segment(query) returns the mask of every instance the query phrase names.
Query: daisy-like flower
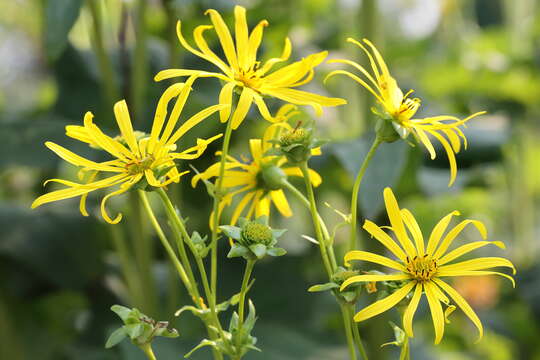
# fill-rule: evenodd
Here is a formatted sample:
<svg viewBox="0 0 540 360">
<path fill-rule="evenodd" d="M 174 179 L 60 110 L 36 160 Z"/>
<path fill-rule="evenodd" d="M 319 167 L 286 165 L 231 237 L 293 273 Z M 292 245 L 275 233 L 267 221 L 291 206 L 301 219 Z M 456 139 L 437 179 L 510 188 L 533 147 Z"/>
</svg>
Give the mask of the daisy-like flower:
<svg viewBox="0 0 540 360">
<path fill-rule="evenodd" d="M 292 216 L 292 212 L 282 187 L 282 183 L 289 176 L 303 177 L 300 167 L 288 166 L 285 156 L 264 155 L 271 149 L 272 145 L 268 140 L 273 130 L 272 126 L 266 131 L 263 139 L 251 139 L 249 142 L 252 159 L 240 161 L 231 156 L 227 158 L 222 186 L 228 192 L 221 200 L 218 211 L 221 213 L 225 206 L 229 206 L 236 195 L 242 196 L 233 213 L 230 224 L 234 226 L 241 215 L 250 220 L 253 216 L 257 217 L 270 215 L 270 204 L 273 203 L 279 212 L 284 216 L 288 217 Z M 192 179 L 192 186 L 195 187 L 200 180 L 205 180 L 219 176 L 220 164 L 219 162 L 212 165 L 202 173 L 195 175 Z M 310 176 L 313 186 L 319 186 L 322 180 L 318 173 L 310 169 Z"/>
<path fill-rule="evenodd" d="M 366 54 L 369 60 L 373 74 L 354 61 L 343 59 L 330 60 L 329 63 L 343 63 L 354 67 L 362 74 L 364 78 L 344 70 L 334 70 L 326 78 L 339 74 L 348 76 L 360 84 L 372 94 L 384 110 L 383 118 L 392 122 L 395 130 L 404 139 L 411 133 L 423 144 L 430 154 L 431 159 L 435 159 L 436 153 L 429 135 L 438 140 L 444 148 L 449 160 L 451 176 L 450 175 L 449 187 L 454 182 L 457 172 L 457 168 L 455 156 L 461 149 L 461 139 L 465 148 L 467 147 L 467 139 L 459 126 L 465 125 L 468 120 L 485 113 L 484 111 L 475 113 L 464 119 L 446 115 L 437 116 L 420 119 L 413 118 L 420 106 L 421 101 L 417 98 L 411 98 L 412 90 L 404 94 L 395 80 L 390 74 L 387 66 L 381 55 L 374 45 L 368 39 L 363 39 L 365 45 L 349 37 L 347 41 L 359 46 Z"/>
<path fill-rule="evenodd" d="M 178 127 L 176 126 L 191 89 L 194 76 L 185 83 L 179 83 L 172 86 L 163 94 L 158 103 L 150 136 L 133 130 L 126 102 L 123 100 L 115 103 L 114 112 L 121 136 L 113 138 L 102 132 L 98 126 L 94 124 L 92 112 L 87 112 L 84 117 L 84 126 L 66 126 L 66 135 L 108 152 L 114 159 L 103 162 L 97 162 L 84 158 L 53 142 L 45 142 L 46 146 L 64 160 L 81 168 L 80 177 L 87 177 L 86 182 L 81 183 L 60 179 L 49 179 L 44 183 L 55 182 L 68 187 L 48 193 L 37 198 L 30 207 L 35 208 L 46 203 L 80 196 L 80 211 L 82 215 L 89 216 L 85 206 L 88 193 L 103 188 L 119 187 L 105 196 L 101 203 L 101 212 L 104 219 L 111 224 L 117 224 L 123 216 L 119 213 L 113 220 L 106 211 L 106 201 L 112 197 L 125 192 L 144 179 L 150 186 L 163 187 L 173 182 L 177 182 L 187 171 L 181 173 L 176 169 L 175 160 L 188 160 L 198 158 L 211 142 L 219 138 L 222 134 L 206 139 L 197 139 L 197 144 L 181 152 L 176 151 L 176 142 L 190 129 L 212 114 L 229 105 L 214 105 L 203 110 L 188 119 Z M 177 100 L 166 123 L 168 103 L 176 96 Z M 111 175 L 96 181 L 98 175 Z"/>
<path fill-rule="evenodd" d="M 263 30 L 269 23 L 265 20 L 260 21 L 250 33 L 247 24 L 245 8 L 237 5 L 234 9 L 235 23 L 234 31 L 235 35 L 234 40 L 222 17 L 216 10 L 210 9 L 206 11 L 213 25 L 201 25 L 195 28 L 193 35 L 198 50 L 192 47 L 184 38 L 181 31 L 181 21 L 177 26 L 177 34 L 182 46 L 195 55 L 215 65 L 222 72 L 210 72 L 186 69 L 170 69 L 159 72 L 155 77 L 156 81 L 179 76 L 186 76 L 197 74 L 202 77 L 215 77 L 225 82 L 219 96 L 219 103 L 224 104 L 231 104 L 233 93 L 236 87 L 241 92 L 236 109 L 231 119 L 231 126 L 235 130 L 242 122 L 254 101 L 265 120 L 273 121 L 269 112 L 263 97 L 268 96 L 274 97 L 293 104 L 312 106 L 319 115 L 322 111 L 322 106 L 335 106 L 347 103 L 344 99 L 327 97 L 312 93 L 294 89 L 311 81 L 314 75 L 314 68 L 324 61 L 327 56 L 327 50 L 317 53 L 272 72 L 275 65 L 287 61 L 291 53 L 291 41 L 286 37 L 284 49 L 280 57 L 268 59 L 263 65 L 257 58 L 257 52 L 262 40 Z M 221 59 L 211 50 L 204 37 L 204 31 L 214 29 L 218 37 L 226 60 Z M 230 114 L 230 108 L 224 108 L 220 113 L 221 122 L 226 122 Z"/>
<path fill-rule="evenodd" d="M 398 272 L 382 275 L 361 275 L 350 277 L 341 286 L 342 290 L 354 283 L 363 282 L 396 281 L 402 285 L 390 295 L 362 309 L 354 318 L 357 322 L 363 321 L 379 314 L 395 306 L 412 292 L 412 296 L 403 316 L 404 329 L 409 337 L 413 337 L 412 321 L 422 295 L 425 294 L 429 305 L 435 331 L 435 344 L 439 343 L 443 337 L 445 322 L 441 302 L 453 308 L 451 301 L 458 306 L 479 330 L 479 341 L 483 334 L 482 323 L 472 308 L 454 288 L 441 279 L 447 277 L 497 275 L 507 278 L 515 285 L 513 278 L 509 275 L 490 270 L 497 267 L 508 267 L 515 273 L 515 268 L 509 260 L 498 257 L 482 257 L 451 263 L 454 260 L 476 249 L 489 245 L 494 245 L 504 249 L 504 244 L 499 241 L 477 241 L 460 246 L 448 252 L 449 246 L 467 225 L 472 224 L 477 228 L 484 240 L 488 236 L 485 227 L 481 222 L 474 220 L 464 220 L 444 235 L 452 217 L 459 214 L 456 210 L 439 221 L 431 233 L 426 247 L 419 225 L 409 210 L 400 208 L 390 188 L 385 188 L 384 199 L 392 230 L 397 238 L 397 242 L 373 222 L 366 220 L 363 228 L 384 246 L 397 259 L 393 259 L 364 251 L 350 251 L 345 256 L 346 265 L 352 260 L 360 260 L 382 265 Z M 411 234 L 414 242 L 409 239 Z"/>
</svg>

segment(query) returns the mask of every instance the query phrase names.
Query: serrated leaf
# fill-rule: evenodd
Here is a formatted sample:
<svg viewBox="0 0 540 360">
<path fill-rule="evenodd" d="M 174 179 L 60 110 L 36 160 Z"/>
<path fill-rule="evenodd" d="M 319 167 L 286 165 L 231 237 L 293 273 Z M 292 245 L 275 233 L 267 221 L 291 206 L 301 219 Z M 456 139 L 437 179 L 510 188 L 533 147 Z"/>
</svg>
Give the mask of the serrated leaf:
<svg viewBox="0 0 540 360">
<path fill-rule="evenodd" d="M 106 340 L 105 348 L 109 349 L 109 348 L 113 347 L 122 341 L 126 337 L 126 333 L 123 327 L 116 329 L 109 337 L 107 341 Z"/>
<path fill-rule="evenodd" d="M 322 292 L 330 290 L 335 288 L 339 288 L 339 284 L 338 286 L 337 284 L 332 282 L 328 282 L 328 283 L 314 285 L 309 288 L 308 291 L 309 292 Z"/>
</svg>

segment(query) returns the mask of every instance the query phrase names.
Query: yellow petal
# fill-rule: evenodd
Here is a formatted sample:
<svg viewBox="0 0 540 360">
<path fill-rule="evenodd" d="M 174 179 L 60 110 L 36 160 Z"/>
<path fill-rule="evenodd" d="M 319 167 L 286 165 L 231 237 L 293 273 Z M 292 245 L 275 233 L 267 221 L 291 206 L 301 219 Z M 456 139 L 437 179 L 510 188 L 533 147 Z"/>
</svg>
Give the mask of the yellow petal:
<svg viewBox="0 0 540 360">
<path fill-rule="evenodd" d="M 441 143 L 447 154 L 448 160 L 449 160 L 450 170 L 450 178 L 448 186 L 451 186 L 455 180 L 455 179 L 457 175 L 457 165 L 453 149 L 452 148 L 446 139 L 439 134 L 435 131 L 428 131 L 430 134 L 437 138 L 437 140 Z"/>
<path fill-rule="evenodd" d="M 199 77 L 214 77 L 222 80 L 227 82 L 232 80 L 227 76 L 220 73 L 202 71 L 198 70 L 184 69 L 167 69 L 159 72 L 154 78 L 155 81 L 160 81 L 171 78 L 175 77 L 179 77 L 195 75 Z"/>
<path fill-rule="evenodd" d="M 235 225 L 236 224 L 238 219 L 247 205 L 253 198 L 255 196 L 255 192 L 251 191 L 250 191 L 243 197 L 236 207 L 231 218 L 231 225 Z"/>
<path fill-rule="evenodd" d="M 429 254 L 433 254 L 436 248 L 452 217 L 460 215 L 459 211 L 453 211 L 447 215 L 440 220 L 433 229 L 430 235 L 428 242 L 426 253 Z"/>
<path fill-rule="evenodd" d="M 422 283 L 416 283 L 415 290 L 410 302 L 407 307 L 404 313 L 403 318 L 403 323 L 404 329 L 408 337 L 414 337 L 413 330 L 413 318 L 416 311 L 418 307 L 420 299 L 421 299 L 422 291 L 423 286 Z"/>
<path fill-rule="evenodd" d="M 250 151 L 253 158 L 254 163 L 259 164 L 260 164 L 261 160 L 263 157 L 262 147 L 262 143 L 260 139 L 250 139 L 249 142 Z"/>
<path fill-rule="evenodd" d="M 262 68 L 258 71 L 261 75 L 261 76 L 268 72 L 274 65 L 280 62 L 286 61 L 290 56 L 292 49 L 291 43 L 289 38 L 285 38 L 284 44 L 284 48 L 280 57 L 276 58 L 272 58 L 266 61 Z"/>
<path fill-rule="evenodd" d="M 107 212 L 106 207 L 106 203 L 111 197 L 119 195 L 127 191 L 133 184 L 137 182 L 142 178 L 143 174 L 138 174 L 134 176 L 128 181 L 122 184 L 119 190 L 113 192 L 106 195 L 101 202 L 101 214 L 105 221 L 111 224 L 116 224 L 120 222 L 122 218 L 122 214 L 120 213 L 113 219 L 110 218 Z"/>
<path fill-rule="evenodd" d="M 237 54 L 239 67 L 246 70 L 249 69 L 252 64 L 248 62 L 248 27 L 246 17 L 246 10 L 244 7 L 236 5 L 234 9 L 235 25 L 235 33 Z"/>
<path fill-rule="evenodd" d="M 235 111 L 230 121 L 233 123 L 231 125 L 233 130 L 237 129 L 244 120 L 251 106 L 253 99 L 254 91 L 247 87 L 243 87 L 242 93 L 241 94 Z"/>
<path fill-rule="evenodd" d="M 246 63 L 251 64 L 256 61 L 257 51 L 260 45 L 262 39 L 263 31 L 264 27 L 268 26 L 268 22 L 265 20 L 261 20 L 256 26 L 251 33 L 249 37 L 248 46 L 248 51 Z"/>
<path fill-rule="evenodd" d="M 384 77 L 389 77 L 390 75 L 388 68 L 383 58 L 377 49 L 369 40 L 364 38 L 363 41 L 365 43 L 370 47 L 372 51 L 375 56 L 375 58 L 381 71 L 381 75 Z"/>
<path fill-rule="evenodd" d="M 480 270 L 476 271 L 472 270 L 443 270 L 437 272 L 437 277 L 449 277 L 472 276 L 480 276 L 497 275 L 503 277 L 507 279 L 511 282 L 513 287 L 515 288 L 515 280 L 510 276 L 506 274 L 498 272 L 492 271 L 486 271 Z"/>
<path fill-rule="evenodd" d="M 334 76 L 339 74 L 347 76 L 357 82 L 361 85 L 367 90 L 376 98 L 379 103 L 384 104 L 384 101 L 380 95 L 367 83 L 362 79 L 356 75 L 344 70 L 335 70 L 331 72 L 325 77 L 324 82 L 325 82 L 330 78 Z"/>
<path fill-rule="evenodd" d="M 275 205 L 278 210 L 283 216 L 288 217 L 292 216 L 292 212 L 291 210 L 288 202 L 282 189 L 274 191 L 270 191 L 270 195 Z"/>
<path fill-rule="evenodd" d="M 442 339 L 444 332 L 444 324 L 445 326 L 444 316 L 440 302 L 433 288 L 435 285 L 430 281 L 424 283 L 424 288 L 430 309 L 433 323 L 435 331 L 435 339 L 434 343 L 439 344 Z"/>
<path fill-rule="evenodd" d="M 483 334 L 483 328 L 482 324 L 480 320 L 474 311 L 462 296 L 449 285 L 441 280 L 437 279 L 433 279 L 434 282 L 447 293 L 465 314 L 473 323 L 478 329 L 479 335 L 477 342 L 482 338 Z"/>
<path fill-rule="evenodd" d="M 401 209 L 402 218 L 406 226 L 412 235 L 415 242 L 416 248 L 419 255 L 425 254 L 424 246 L 424 242 L 422 233 L 418 224 L 411 212 L 407 209 Z"/>
<path fill-rule="evenodd" d="M 478 241 L 463 245 L 452 251 L 448 253 L 437 261 L 437 264 L 440 266 L 445 264 L 459 257 L 472 251 L 487 245 L 494 245 L 502 249 L 506 249 L 504 243 L 500 241 Z"/>
<path fill-rule="evenodd" d="M 354 320 L 357 322 L 363 321 L 379 314 L 389 309 L 394 306 L 407 296 L 407 295 L 413 288 L 417 284 L 413 281 L 411 281 L 398 290 L 392 294 L 366 307 L 360 311 L 354 316 Z"/>
<path fill-rule="evenodd" d="M 264 119 L 272 122 L 274 119 L 271 115 L 267 107 L 265 102 L 261 96 L 254 92 L 253 97 L 261 115 L 262 115 Z"/>
<path fill-rule="evenodd" d="M 379 275 L 361 275 L 353 276 L 345 280 L 340 287 L 340 291 L 342 291 L 350 285 L 354 283 L 363 282 L 367 282 L 390 281 L 394 281 L 405 280 L 410 278 L 410 276 L 406 274 L 400 273 L 401 274 Z"/>
<path fill-rule="evenodd" d="M 434 148 L 430 140 L 425 133 L 420 127 L 415 127 L 413 126 L 412 128 L 414 132 L 418 137 L 418 138 L 428 151 L 430 155 L 431 160 L 434 160 L 436 157 L 436 153 Z"/>
<path fill-rule="evenodd" d="M 103 133 L 93 122 L 93 116 L 91 112 L 87 112 L 84 117 L 84 125 L 86 129 L 88 134 L 97 145 L 115 157 L 124 161 L 127 162 L 135 156 L 123 145 L 109 136 Z"/>
<path fill-rule="evenodd" d="M 482 270 L 489 269 L 495 267 L 507 267 L 512 269 L 513 274 L 517 273 L 514 266 L 508 259 L 497 257 L 481 257 L 456 263 L 453 264 L 440 266 L 438 270 L 441 272 L 456 271 Z"/>
<path fill-rule="evenodd" d="M 122 137 L 129 147 L 132 153 L 140 155 L 137 142 L 133 132 L 133 128 L 131 122 L 128 108 L 124 99 L 114 104 L 114 111 L 115 117 L 121 133 Z"/>
<path fill-rule="evenodd" d="M 406 272 L 406 270 L 404 266 L 391 259 L 375 254 L 368 252 L 355 250 L 347 252 L 344 258 L 345 265 L 348 266 L 351 260 L 357 260 L 366 261 L 378 264 L 397 270 L 401 271 Z"/>
<path fill-rule="evenodd" d="M 175 144 L 185 133 L 205 119 L 210 116 L 214 113 L 220 110 L 229 106 L 230 105 L 217 104 L 219 105 L 214 105 L 202 110 L 185 121 L 175 132 L 167 141 L 167 145 Z"/>
<path fill-rule="evenodd" d="M 392 228 L 395 233 L 398 240 L 408 256 L 412 258 L 417 255 L 418 255 L 407 234 L 404 226 L 400 210 L 396 199 L 391 189 L 388 187 L 383 190 L 384 200 L 387 212 Z"/>
<path fill-rule="evenodd" d="M 386 233 L 378 226 L 374 223 L 369 220 L 365 220 L 363 227 L 364 229 L 383 245 L 399 259 L 403 262 L 406 262 L 406 255 L 398 244 Z"/>
<path fill-rule="evenodd" d="M 209 15 L 221 44 L 224 53 L 226 57 L 228 62 L 233 69 L 238 69 L 238 62 L 234 45 L 230 32 L 223 20 L 221 16 L 217 11 L 213 9 L 208 9 L 205 14 Z"/>
<path fill-rule="evenodd" d="M 167 88 L 159 99 L 151 129 L 150 138 L 148 146 L 147 146 L 151 153 L 152 149 L 153 151 L 154 146 L 157 142 L 167 115 L 168 107 L 169 103 L 173 97 L 177 96 L 184 87 L 185 83 L 175 83 Z"/>
<path fill-rule="evenodd" d="M 255 215 L 257 218 L 261 216 L 269 216 L 270 214 L 270 201 L 267 195 L 263 196 L 261 196 L 259 200 L 255 201 L 256 206 L 255 207 Z"/>
<path fill-rule="evenodd" d="M 229 77 L 233 77 L 233 73 L 229 66 L 218 57 L 210 48 L 204 38 L 204 31 L 215 28 L 210 25 L 201 25 L 197 26 L 193 32 L 193 37 L 197 46 L 198 46 L 202 53 L 198 53 L 203 56 L 200 56 L 203 58 L 217 66 L 221 71 Z"/>
<path fill-rule="evenodd" d="M 94 170 L 113 172 L 123 172 L 126 170 L 119 167 L 101 164 L 84 158 L 78 155 L 63 147 L 52 142 L 48 141 L 45 144 L 49 149 L 56 153 L 59 157 L 68 162 L 72 164 L 78 166 L 82 166 Z"/>
<path fill-rule="evenodd" d="M 454 240 L 461 232 L 467 225 L 471 224 L 475 226 L 483 239 L 487 239 L 487 231 L 484 224 L 482 222 L 475 220 L 469 220 L 469 219 L 461 222 L 451 230 L 447 234 L 435 252 L 433 256 L 437 259 L 443 256 L 446 251 L 451 244 Z"/>
<path fill-rule="evenodd" d="M 233 82 L 227 82 L 223 87 L 220 92 L 219 97 L 219 104 L 224 105 L 228 105 L 228 107 L 225 107 L 220 110 L 220 121 L 225 124 L 229 118 L 231 110 L 232 102 L 233 91 L 236 84 Z"/>
</svg>

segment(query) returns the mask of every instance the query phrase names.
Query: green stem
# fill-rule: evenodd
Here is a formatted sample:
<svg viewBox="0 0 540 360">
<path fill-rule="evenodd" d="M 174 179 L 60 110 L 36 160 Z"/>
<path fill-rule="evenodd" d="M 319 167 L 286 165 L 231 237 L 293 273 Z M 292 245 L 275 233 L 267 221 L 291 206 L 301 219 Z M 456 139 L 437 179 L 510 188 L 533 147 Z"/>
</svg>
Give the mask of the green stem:
<svg viewBox="0 0 540 360">
<path fill-rule="evenodd" d="M 154 354 L 150 343 L 142 345 L 141 344 L 140 348 L 145 354 L 148 359 L 151 360 L 157 360 Z"/>
<path fill-rule="evenodd" d="M 98 0 L 87 0 L 93 23 L 93 47 L 97 57 L 99 70 L 101 75 L 101 79 L 107 104 L 111 109 L 113 106 L 115 101 L 119 100 L 119 94 L 114 75 L 114 72 L 112 64 L 106 52 L 103 39 L 102 28 L 102 21 L 101 12 L 99 7 Z"/>
<path fill-rule="evenodd" d="M 239 333 L 243 324 L 244 314 L 245 302 L 245 298 L 250 277 L 256 261 L 254 260 L 248 260 L 247 262 L 241 287 L 239 303 Z"/>
<path fill-rule="evenodd" d="M 219 210 L 219 204 L 222 198 L 222 188 L 225 169 L 225 164 L 229 149 L 232 130 L 232 116 L 235 110 L 231 107 L 231 117 L 227 123 L 222 149 L 220 165 L 219 175 L 216 181 L 216 185 L 214 191 L 212 230 L 211 247 L 211 288 L 212 296 L 211 300 L 214 307 L 216 303 L 217 281 L 217 255 L 218 249 L 217 245 L 218 235 L 218 229 L 220 217 Z"/>
<path fill-rule="evenodd" d="M 351 321 L 354 339 L 356 346 L 359 351 L 362 358 L 362 359 L 367 360 L 367 355 L 361 339 L 357 324 L 354 320 L 354 306 L 352 305 L 348 305 L 349 318 Z"/>
<path fill-rule="evenodd" d="M 399 360 L 410 360 L 410 354 L 409 339 L 407 335 L 405 335 L 405 339 L 402 348 L 401 346 L 401 350 Z"/>
<path fill-rule="evenodd" d="M 191 284 L 184 268 L 180 262 L 164 233 L 155 216 L 147 198 L 146 193 L 142 190 L 138 190 L 139 195 L 142 201 L 144 207 L 152 225 L 158 236 L 170 259 L 178 273 L 181 279 L 191 296 L 194 297 L 193 290 Z"/>
<path fill-rule="evenodd" d="M 317 208 L 316 202 L 308 168 L 307 163 L 308 162 L 304 162 L 299 166 L 302 172 L 306 188 L 308 195 L 308 199 L 314 227 L 317 239 L 320 249 L 323 260 L 324 265 L 330 278 L 333 275 L 335 268 L 333 268 L 330 262 L 328 257 L 327 246 L 327 242 L 323 234 L 321 224 L 319 220 L 320 218 Z"/>
<path fill-rule="evenodd" d="M 345 306 L 347 305 L 342 305 L 340 306 L 344 324 L 347 341 L 347 343 L 351 360 L 355 360 L 357 359 L 352 330 L 351 321 L 350 322 L 351 317 L 347 307 Z"/>
<path fill-rule="evenodd" d="M 365 158 L 357 175 L 354 183 L 353 188 L 351 199 L 351 227 L 349 245 L 349 250 L 351 251 L 356 249 L 356 237 L 357 215 L 358 199 L 361 182 L 369 164 L 378 147 L 381 143 L 380 139 L 376 137 L 370 149 Z"/>
<path fill-rule="evenodd" d="M 138 124 L 144 117 L 143 111 L 145 107 L 145 95 L 146 85 L 149 81 L 148 74 L 148 67 L 146 43 L 145 14 L 148 1 L 146 0 L 137 0 L 136 4 L 135 23 L 135 47 L 133 57 L 133 64 L 131 78 L 132 89 L 131 90 L 131 104 L 134 117 Z"/>
</svg>

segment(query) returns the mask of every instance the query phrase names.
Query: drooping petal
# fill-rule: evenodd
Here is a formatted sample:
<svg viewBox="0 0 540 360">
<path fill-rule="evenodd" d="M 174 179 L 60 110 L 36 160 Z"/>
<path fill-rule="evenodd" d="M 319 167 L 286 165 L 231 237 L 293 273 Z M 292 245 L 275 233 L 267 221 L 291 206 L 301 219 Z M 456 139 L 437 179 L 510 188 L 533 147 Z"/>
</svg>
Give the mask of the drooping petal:
<svg viewBox="0 0 540 360">
<path fill-rule="evenodd" d="M 251 106 L 253 99 L 254 91 L 248 87 L 244 87 L 241 94 L 235 111 L 231 119 L 232 124 L 231 125 L 233 130 L 237 129 L 244 120 Z"/>
<path fill-rule="evenodd" d="M 236 207 L 232 215 L 231 220 L 231 225 L 235 225 L 237 222 L 243 211 L 247 205 L 253 198 L 255 194 L 255 192 L 254 191 L 250 191 L 242 198 Z"/>
<path fill-rule="evenodd" d="M 378 264 L 397 270 L 401 271 L 406 272 L 406 270 L 404 266 L 391 259 L 375 254 L 369 252 L 354 250 L 355 251 L 350 251 L 345 255 L 344 259 L 345 265 L 349 266 L 350 260 L 357 260 L 366 261 Z"/>
<path fill-rule="evenodd" d="M 175 144 L 185 133 L 205 119 L 210 116 L 214 113 L 220 110 L 229 106 L 230 105 L 217 104 L 200 111 L 196 114 L 191 117 L 181 125 L 167 141 L 167 145 Z"/>
<path fill-rule="evenodd" d="M 282 189 L 279 190 L 273 191 L 270 192 L 271 199 L 272 197 L 273 202 L 278 210 L 283 216 L 288 217 L 292 216 L 292 212 L 291 210 L 288 202 Z"/>
<path fill-rule="evenodd" d="M 224 105 L 230 105 L 220 110 L 220 121 L 225 124 L 229 118 L 231 110 L 232 102 L 233 91 L 236 84 L 233 82 L 227 82 L 222 88 L 219 95 L 219 104 Z"/>
<path fill-rule="evenodd" d="M 231 78 L 227 76 L 220 73 L 202 71 L 198 70 L 186 69 L 167 69 L 159 72 L 154 76 L 154 81 L 160 81 L 171 78 L 175 77 L 179 77 L 195 75 L 199 77 L 214 77 L 222 80 L 227 82 L 231 81 Z"/>
<path fill-rule="evenodd" d="M 483 334 L 483 328 L 482 324 L 480 320 L 474 311 L 462 296 L 449 285 L 443 281 L 435 278 L 433 281 L 448 294 L 459 307 L 469 318 L 478 329 L 479 335 L 477 342 L 482 338 Z"/>
<path fill-rule="evenodd" d="M 396 199 L 391 189 L 388 187 L 383 190 L 384 200 L 387 212 L 392 228 L 395 233 L 398 240 L 408 256 L 412 258 L 417 255 L 418 255 L 413 245 L 406 232 L 401 214 L 401 212 Z"/>
<path fill-rule="evenodd" d="M 430 281 L 424 282 L 424 288 L 425 292 L 428 302 L 430 310 L 435 332 L 435 339 L 434 343 L 439 344 L 444 334 L 444 329 L 445 321 L 444 316 L 440 302 L 433 287 L 436 286 Z"/>
<path fill-rule="evenodd" d="M 366 307 L 360 311 L 354 316 L 354 320 L 357 322 L 363 321 L 379 314 L 389 309 L 399 303 L 402 299 L 406 297 L 416 284 L 414 281 L 411 281 L 398 290 L 392 294 Z"/>
<path fill-rule="evenodd" d="M 76 166 L 82 166 L 94 170 L 113 172 L 123 172 L 126 170 L 119 167 L 108 165 L 106 165 L 89 160 L 82 157 L 59 145 L 49 141 L 48 140 L 45 144 L 49 149 L 56 153 L 59 157 L 68 162 Z"/>
<path fill-rule="evenodd" d="M 448 160 L 449 160 L 450 170 L 450 178 L 448 186 L 451 186 L 454 182 L 457 175 L 457 165 L 454 152 L 451 146 L 445 138 L 435 131 L 428 131 L 430 134 L 437 138 L 437 140 L 441 143 L 447 154 Z"/>
<path fill-rule="evenodd" d="M 356 75 L 349 72 L 345 70 L 335 70 L 331 72 L 325 77 L 324 82 L 325 82 L 330 78 L 334 76 L 339 74 L 344 75 L 349 77 L 360 84 L 361 85 L 367 90 L 376 98 L 379 103 L 384 104 L 384 101 L 380 95 L 366 82 L 362 79 Z"/>
<path fill-rule="evenodd" d="M 416 283 L 415 290 L 410 302 L 405 311 L 403 317 L 403 323 L 404 329 L 408 337 L 414 337 L 412 323 L 413 325 L 413 318 L 416 311 L 418 307 L 420 299 L 421 299 L 422 291 L 423 286 L 422 283 Z"/>
<path fill-rule="evenodd" d="M 261 195 L 259 200 L 255 202 L 255 215 L 257 218 L 261 216 L 269 216 L 270 214 L 270 201 L 267 194 L 263 196 Z"/>
<path fill-rule="evenodd" d="M 439 272 L 456 271 L 479 270 L 484 270 L 489 269 L 495 267 L 507 267 L 511 269 L 514 275 L 516 272 L 514 265 L 508 260 L 504 258 L 496 257 L 481 257 L 456 263 L 448 265 L 444 265 L 439 267 Z"/>
<path fill-rule="evenodd" d="M 148 142 L 147 148 L 150 152 L 152 151 L 159 138 L 162 129 L 167 115 L 168 107 L 169 102 L 176 96 L 178 95 L 184 86 L 184 83 L 175 83 L 167 88 L 162 95 L 159 100 L 157 105 L 150 135 L 149 144 Z"/>
</svg>

